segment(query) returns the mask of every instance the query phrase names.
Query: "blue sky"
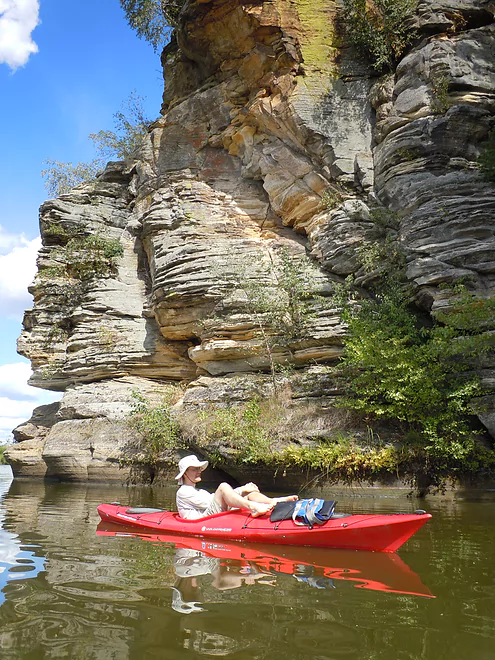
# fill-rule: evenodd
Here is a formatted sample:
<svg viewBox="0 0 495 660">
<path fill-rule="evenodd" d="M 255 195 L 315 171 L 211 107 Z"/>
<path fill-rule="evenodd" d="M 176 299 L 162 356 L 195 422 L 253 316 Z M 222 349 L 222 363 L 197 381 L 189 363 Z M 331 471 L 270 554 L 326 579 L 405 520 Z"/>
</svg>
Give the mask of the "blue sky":
<svg viewBox="0 0 495 660">
<path fill-rule="evenodd" d="M 146 117 L 153 119 L 159 115 L 163 87 L 159 54 L 128 27 L 118 0 L 0 0 L 0 125 L 2 133 L 2 156 L 0 160 L 0 379 L 0 444 L 11 437 L 9 430 L 30 417 L 33 407 L 59 398 L 58 394 L 28 387 L 26 383 L 30 370 L 28 361 L 16 354 L 16 340 L 21 330 L 22 312 L 33 304 L 27 288 L 35 273 L 35 258 L 39 243 L 38 207 L 48 197 L 40 174 L 45 159 L 69 162 L 90 161 L 95 155 L 87 134 L 113 128 L 113 114 L 122 109 L 122 105 L 133 91 L 143 98 Z"/>
</svg>

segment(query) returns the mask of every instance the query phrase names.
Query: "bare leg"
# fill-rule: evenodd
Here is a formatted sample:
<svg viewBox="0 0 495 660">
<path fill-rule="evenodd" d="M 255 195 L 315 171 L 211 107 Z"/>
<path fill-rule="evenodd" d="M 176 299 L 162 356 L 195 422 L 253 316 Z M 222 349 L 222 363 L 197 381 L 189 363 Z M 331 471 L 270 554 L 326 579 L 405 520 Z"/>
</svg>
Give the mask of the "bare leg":
<svg viewBox="0 0 495 660">
<path fill-rule="evenodd" d="M 222 509 L 226 510 L 230 507 L 243 508 L 249 509 L 254 518 L 269 512 L 275 504 L 271 498 L 265 498 L 265 500 L 252 500 L 250 496 L 255 493 L 251 493 L 248 498 L 243 497 L 234 491 L 230 485 L 226 483 L 221 483 L 217 489 L 214 496 Z"/>
<path fill-rule="evenodd" d="M 296 501 L 300 498 L 296 495 L 292 495 L 281 497 L 271 498 L 259 492 L 252 492 L 246 496 L 246 499 L 256 502 L 269 504 L 273 506 L 279 502 Z"/>
</svg>

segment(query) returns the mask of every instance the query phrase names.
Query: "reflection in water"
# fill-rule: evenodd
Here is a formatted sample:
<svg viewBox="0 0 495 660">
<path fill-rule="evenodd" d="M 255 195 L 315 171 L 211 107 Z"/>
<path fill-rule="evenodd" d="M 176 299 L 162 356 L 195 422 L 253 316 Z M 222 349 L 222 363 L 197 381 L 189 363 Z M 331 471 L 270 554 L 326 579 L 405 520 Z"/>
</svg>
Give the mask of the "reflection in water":
<svg viewBox="0 0 495 660">
<path fill-rule="evenodd" d="M 31 551 L 31 547 L 38 549 L 37 546 L 26 545 L 22 545 L 17 534 L 11 533 L 3 529 L 3 524 L 5 515 L 2 505 L 2 501 L 10 486 L 12 479 L 11 473 L 5 470 L 0 475 L 0 604 L 4 602 L 5 598 L 4 590 L 9 581 L 36 577 L 40 571 L 44 570 L 44 557 L 38 557 Z"/>
<path fill-rule="evenodd" d="M 209 584 L 217 590 L 221 591 L 233 589 L 253 584 L 257 581 L 264 584 L 274 585 L 273 580 L 264 580 L 272 574 L 259 569 L 254 562 L 238 562 L 236 566 L 232 561 L 227 565 L 217 558 L 189 547 L 177 547 L 174 559 L 174 567 L 178 579 L 174 586 L 171 607 L 182 614 L 187 614 L 204 610 L 199 601 L 202 599 L 201 592 L 200 576 L 210 575 L 214 577 Z"/>
<path fill-rule="evenodd" d="M 96 507 L 102 501 L 118 500 L 130 506 L 166 507 L 175 497 L 175 489 L 143 489 L 15 481 L 3 498 L 3 529 L 17 548 L 16 565 L 20 571 L 37 561 L 44 562 L 44 570 L 30 570 L 31 579 L 10 579 L 3 588 L 4 600 L 0 605 L 0 660 L 28 660 L 70 658 L 81 660 L 135 660 L 147 659 L 188 660 L 218 656 L 234 660 L 466 660 L 495 660 L 495 589 L 493 553 L 494 520 L 492 504 L 442 503 L 425 507 L 424 502 L 410 503 L 411 508 L 428 508 L 433 514 L 432 524 L 413 537 L 396 556 L 377 553 L 211 543 L 197 538 L 193 547 L 182 539 L 145 538 L 99 529 Z M 403 500 L 338 497 L 348 511 L 397 511 L 404 507 Z M 23 564 L 22 551 L 35 554 Z"/>
<path fill-rule="evenodd" d="M 397 554 L 291 546 L 276 546 L 219 541 L 169 534 L 143 533 L 108 523 L 99 523 L 97 530 L 97 535 L 138 538 L 155 543 L 172 544 L 175 548 L 174 569 L 179 580 L 175 587 L 181 594 L 176 596 L 171 606 L 185 613 L 200 611 L 199 602 L 200 587 L 197 577 L 208 575 L 214 576 L 209 585 L 221 591 L 259 583 L 273 585 L 276 577 L 280 575 L 288 575 L 310 587 L 320 589 L 336 588 L 336 581 L 348 582 L 361 589 L 429 597 L 434 597 L 428 588 L 423 585 L 420 579 Z M 195 597 L 184 597 L 186 591 Z"/>
<path fill-rule="evenodd" d="M 227 656 L 251 646 L 244 635 L 236 638 L 210 628 L 211 613 L 221 602 L 231 602 L 234 607 L 242 606 L 244 594 L 249 594 L 255 585 L 261 602 L 259 587 L 278 588 L 275 592 L 285 598 L 292 592 L 286 580 L 291 577 L 304 591 L 303 599 L 313 600 L 310 591 L 335 589 L 339 583 L 367 590 L 433 598 L 432 594 L 415 573 L 396 554 L 376 553 L 291 546 L 276 546 L 218 541 L 167 534 L 145 533 L 100 521 L 97 530 L 99 536 L 133 539 L 151 542 L 155 551 L 161 548 L 174 548 L 173 563 L 176 579 L 172 587 L 171 609 L 182 615 L 195 615 L 183 626 L 187 634 L 183 646 L 203 655 Z M 347 634 L 342 626 L 335 627 L 335 622 L 326 621 L 326 631 L 313 631 L 313 635 L 345 639 Z M 239 590 L 236 601 L 225 601 L 226 591 Z M 328 619 L 326 613 L 315 609 L 316 621 Z M 311 628 L 314 623 L 311 616 L 305 625 Z M 198 616 L 206 619 L 206 624 L 202 624 Z"/>
</svg>

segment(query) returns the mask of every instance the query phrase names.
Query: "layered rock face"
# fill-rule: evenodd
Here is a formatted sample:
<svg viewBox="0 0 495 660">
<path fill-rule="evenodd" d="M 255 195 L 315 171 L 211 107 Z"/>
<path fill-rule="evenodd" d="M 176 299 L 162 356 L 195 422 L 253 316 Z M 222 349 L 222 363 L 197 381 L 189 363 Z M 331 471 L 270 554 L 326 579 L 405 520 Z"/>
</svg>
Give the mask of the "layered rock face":
<svg viewBox="0 0 495 660">
<path fill-rule="evenodd" d="M 370 209 L 381 203 L 398 214 L 397 238 L 407 256 L 407 276 L 415 284 L 419 302 L 434 313 L 448 303 L 440 285 L 467 276 L 473 291 L 484 297 L 493 295 L 495 254 L 494 225 L 495 191 L 476 168 L 476 158 L 494 120 L 495 76 L 493 3 L 481 1 L 419 2 L 415 18 L 418 38 L 399 64 L 396 74 L 378 78 L 344 42 L 339 4 L 331 0 L 191 0 L 185 4 L 175 36 L 162 55 L 165 83 L 162 112 L 133 162 L 110 164 L 99 178 L 41 207 L 42 248 L 33 290 L 34 307 L 26 313 L 18 350 L 33 361 L 33 385 L 66 391 L 54 420 L 32 420 L 28 435 L 32 448 L 29 460 L 22 458 L 22 443 L 8 451 L 17 475 L 40 474 L 75 480 L 123 478 L 118 468 L 119 447 L 129 432 L 123 423 L 132 403 L 132 391 L 158 395 L 165 382 L 186 382 L 183 406 L 199 406 L 236 393 L 233 376 L 266 371 L 270 365 L 255 323 L 238 300 L 240 276 L 274 286 L 269 264 L 278 261 L 283 248 L 296 258 L 308 251 L 321 266 L 316 278 L 320 294 L 327 296 L 331 283 L 360 272 L 359 249 L 377 233 Z M 341 354 L 343 329 L 336 312 L 324 304 L 303 337 L 276 347 L 277 358 L 302 370 L 318 363 L 334 363 Z M 104 246 L 93 258 L 105 263 L 81 279 L 61 267 L 74 236 L 101 236 Z M 122 246 L 117 259 L 100 254 L 115 240 Z M 487 399 L 483 422 L 494 431 L 493 406 Z M 493 385 L 493 365 L 486 364 L 485 384 Z M 316 387 L 310 396 L 321 402 L 322 392 Z"/>
</svg>

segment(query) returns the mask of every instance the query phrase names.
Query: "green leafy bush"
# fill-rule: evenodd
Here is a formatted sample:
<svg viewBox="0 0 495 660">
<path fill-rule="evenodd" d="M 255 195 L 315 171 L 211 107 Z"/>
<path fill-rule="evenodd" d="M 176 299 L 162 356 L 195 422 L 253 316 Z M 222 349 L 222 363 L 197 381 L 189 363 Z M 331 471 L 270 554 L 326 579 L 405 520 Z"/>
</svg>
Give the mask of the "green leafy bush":
<svg viewBox="0 0 495 660">
<path fill-rule="evenodd" d="M 448 109 L 450 105 L 448 93 L 451 79 L 449 70 L 447 66 L 443 66 L 432 73 L 430 77 L 431 89 L 432 96 L 431 103 L 431 108 L 434 113 L 438 114 L 442 114 Z"/>
<path fill-rule="evenodd" d="M 139 37 L 144 39 L 152 45 L 155 51 L 162 45 L 168 32 L 168 25 L 164 15 L 161 9 L 161 4 L 160 0 L 120 0 L 120 4 L 124 12 L 129 25 L 136 32 Z"/>
<path fill-rule="evenodd" d="M 342 367 L 347 378 L 347 394 L 343 404 L 375 419 L 397 420 L 410 429 L 416 429 L 429 449 L 457 457 L 472 449 L 472 434 L 468 421 L 471 411 L 470 400 L 481 393 L 480 379 L 474 372 L 476 361 L 491 349 L 492 339 L 473 318 L 473 309 L 480 307 L 493 320 L 493 307 L 490 301 L 482 301 L 466 293 L 451 313 L 443 316 L 444 324 L 434 320 L 433 325 L 423 325 L 409 306 L 409 301 L 400 287 L 392 287 L 378 295 L 347 307 L 342 314 L 349 327 Z"/>
<path fill-rule="evenodd" d="M 131 411 L 127 418 L 128 425 L 137 432 L 128 439 L 122 451 L 121 465 L 133 468 L 142 475 L 147 474 L 150 481 L 154 480 L 158 474 L 163 455 L 166 450 L 179 448 L 183 446 L 180 435 L 180 428 L 171 410 L 172 406 L 177 402 L 182 394 L 182 390 L 176 386 L 170 385 L 162 396 L 159 403 L 152 402 L 138 392 L 132 392 L 133 402 Z"/>
<path fill-rule="evenodd" d="M 261 462 L 270 463 L 272 452 L 270 433 L 263 423 L 262 407 L 258 399 L 254 398 L 245 405 L 204 411 L 198 417 L 197 438 L 201 445 L 214 442 L 214 444 L 230 448 L 232 452 L 232 456 L 243 462 L 252 463 Z"/>
<path fill-rule="evenodd" d="M 340 481 L 349 484 L 365 481 L 371 481 L 398 473 L 398 458 L 396 449 L 392 446 L 381 446 L 365 451 L 349 438 L 341 437 L 330 443 L 326 442 L 314 447 L 304 447 L 292 444 L 285 448 L 278 459 L 285 467 L 295 467 L 320 471 L 326 480 Z"/>
<path fill-rule="evenodd" d="M 131 158 L 133 154 L 142 142 L 148 131 L 151 122 L 144 114 L 143 105 L 144 99 L 133 92 L 123 105 L 122 110 L 116 112 L 113 116 L 115 130 L 102 130 L 88 136 L 94 145 L 99 156 L 104 161 L 112 158 L 125 159 Z"/>
<path fill-rule="evenodd" d="M 418 0 L 343 0 L 343 17 L 347 35 L 349 40 L 363 56 L 367 58 L 378 72 L 385 69 L 394 70 L 399 59 L 407 46 L 413 40 L 415 34 L 407 20 L 413 15 Z"/>
<path fill-rule="evenodd" d="M 45 187 L 48 193 L 53 197 L 68 193 L 71 190 L 82 183 L 93 180 L 104 165 L 101 159 L 95 159 L 88 163 L 80 162 L 75 165 L 50 159 L 46 159 L 42 162 L 47 166 L 41 171 L 41 175 L 45 180 Z"/>
<path fill-rule="evenodd" d="M 117 239 L 110 239 L 97 234 L 76 236 L 70 239 L 67 244 L 63 256 L 66 266 L 66 271 L 68 276 L 82 281 L 97 278 L 102 278 L 111 274 L 116 265 L 117 259 L 123 255 L 123 247 Z"/>
<path fill-rule="evenodd" d="M 82 282 L 97 278 L 107 277 L 112 274 L 117 264 L 117 260 L 123 255 L 123 245 L 116 239 L 112 239 L 96 234 L 87 234 L 88 228 L 80 228 L 76 229 L 63 229 L 57 237 L 66 244 L 55 247 L 52 256 L 59 263 L 40 270 L 40 277 L 63 278 L 72 278 Z M 47 233 L 48 240 L 55 234 Z M 70 298 L 70 289 L 68 293 Z"/>
</svg>

